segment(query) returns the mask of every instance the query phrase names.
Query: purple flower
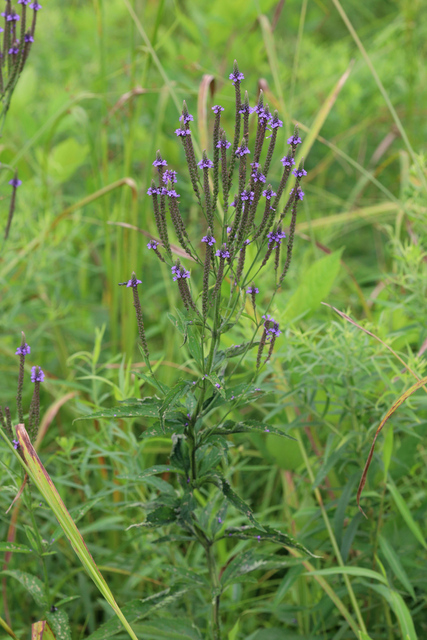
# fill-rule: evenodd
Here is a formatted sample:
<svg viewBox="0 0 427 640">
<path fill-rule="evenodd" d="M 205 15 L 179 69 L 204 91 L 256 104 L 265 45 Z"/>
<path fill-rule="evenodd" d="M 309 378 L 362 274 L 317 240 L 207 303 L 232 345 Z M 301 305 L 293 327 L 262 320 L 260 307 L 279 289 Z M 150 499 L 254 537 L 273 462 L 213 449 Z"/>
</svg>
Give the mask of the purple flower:
<svg viewBox="0 0 427 640">
<path fill-rule="evenodd" d="M 173 266 L 171 269 L 172 274 L 174 274 L 173 280 L 175 281 L 182 278 L 182 279 L 189 278 L 190 278 L 190 271 L 181 266 Z"/>
<path fill-rule="evenodd" d="M 226 233 L 227 231 L 227 235 L 228 234 L 231 232 L 232 228 L 231 226 L 227 226 Z"/>
<path fill-rule="evenodd" d="M 246 154 L 250 154 L 250 151 L 246 145 L 243 145 L 238 147 L 235 153 L 236 155 L 241 157 L 245 155 Z"/>
<path fill-rule="evenodd" d="M 285 232 L 281 231 L 278 231 L 274 232 L 270 232 L 266 235 L 269 239 L 269 244 L 273 242 L 276 242 L 277 244 L 281 244 L 281 240 L 286 237 L 286 236 Z"/>
<path fill-rule="evenodd" d="M 151 249 L 156 250 L 159 244 L 159 242 L 154 240 L 152 240 L 147 244 L 147 248 L 151 250 Z"/>
<path fill-rule="evenodd" d="M 31 352 L 31 350 L 30 346 L 26 343 L 25 343 L 16 349 L 15 355 L 29 355 Z"/>
<path fill-rule="evenodd" d="M 218 257 L 225 259 L 229 258 L 230 256 L 230 254 L 226 247 L 226 246 L 225 242 L 222 248 L 217 250 L 215 255 Z"/>
<path fill-rule="evenodd" d="M 307 175 L 307 171 L 302 168 L 298 168 L 293 170 L 292 173 L 295 177 L 300 178 Z"/>
<path fill-rule="evenodd" d="M 215 387 L 219 389 L 221 388 L 221 385 L 219 383 L 215 383 Z"/>
<path fill-rule="evenodd" d="M 257 287 L 251 286 L 246 290 L 247 295 L 248 294 L 257 294 L 259 293 L 259 289 Z"/>
<path fill-rule="evenodd" d="M 209 235 L 205 236 L 201 239 L 201 242 L 207 243 L 209 246 L 213 246 L 214 243 L 216 243 L 216 241 L 214 237 Z"/>
<path fill-rule="evenodd" d="M 232 70 L 234 71 L 229 75 L 229 79 L 232 80 L 233 85 L 237 84 L 235 83 L 240 83 L 244 78 L 244 74 L 238 71 L 237 67 L 236 69 Z"/>
<path fill-rule="evenodd" d="M 168 164 L 166 160 L 161 158 L 160 154 L 158 154 L 158 156 L 152 164 L 152 165 L 156 167 L 163 166 L 167 166 L 167 164 Z"/>
<path fill-rule="evenodd" d="M 216 105 L 212 107 L 212 111 L 213 110 L 215 114 L 219 114 L 220 112 L 224 111 L 224 109 L 223 107 L 219 105 Z"/>
<path fill-rule="evenodd" d="M 273 327 L 267 330 L 267 332 L 273 335 L 277 336 L 281 335 L 281 332 L 279 328 L 279 325 L 276 321 L 273 325 Z"/>
<path fill-rule="evenodd" d="M 29 4 L 30 0 L 17 0 L 18 5 L 19 4 L 23 4 L 25 5 Z"/>
<path fill-rule="evenodd" d="M 30 32 L 29 32 L 25 34 L 24 41 L 27 43 L 32 42 L 30 43 L 34 42 L 34 38 Z"/>
<path fill-rule="evenodd" d="M 251 242 L 251 240 L 247 239 L 243 242 L 244 247 L 245 246 L 246 246 L 250 244 Z"/>
<path fill-rule="evenodd" d="M 43 382 L 45 377 L 45 375 L 42 369 L 38 366 L 33 366 L 31 370 L 31 380 L 33 383 L 38 382 Z"/>
<path fill-rule="evenodd" d="M 252 202 L 254 198 L 254 192 L 249 190 L 244 190 L 241 194 L 241 199 L 244 203 L 246 201 L 250 201 Z"/>
<path fill-rule="evenodd" d="M 277 195 L 276 192 L 273 191 L 271 187 L 268 188 L 262 192 L 262 195 L 268 200 Z"/>
<path fill-rule="evenodd" d="M 162 190 L 162 194 L 174 198 L 178 198 L 181 196 L 174 190 L 176 189 L 168 189 L 164 187 Z"/>
<path fill-rule="evenodd" d="M 250 164 L 253 168 L 251 175 L 252 178 L 255 183 L 260 182 L 265 183 L 266 181 L 266 177 L 262 174 L 261 170 L 260 166 L 261 167 L 260 163 L 255 162 Z"/>
<path fill-rule="evenodd" d="M 6 20 L 9 21 L 18 21 L 20 20 L 20 16 L 13 11 L 11 12 L 13 13 L 7 14 L 5 12 L 1 14 L 2 16 L 6 17 Z"/>
<path fill-rule="evenodd" d="M 227 149 L 231 146 L 231 142 L 230 142 L 225 139 L 221 139 L 217 142 L 216 147 L 217 148 L 223 148 Z"/>
<path fill-rule="evenodd" d="M 240 108 L 239 111 L 240 114 L 249 114 L 253 111 L 252 110 L 249 105 L 250 104 L 243 103 Z"/>
<path fill-rule="evenodd" d="M 17 450 L 19 447 L 19 441 L 14 439 L 15 440 L 12 440 L 13 445 L 15 450 Z"/>
<path fill-rule="evenodd" d="M 41 9 L 43 7 L 38 2 L 34 2 L 29 5 L 32 10 L 37 11 Z"/>
<path fill-rule="evenodd" d="M 298 135 L 294 134 L 287 140 L 287 144 L 289 144 L 293 146 L 295 146 L 302 143 L 302 141 L 300 137 Z"/>
<path fill-rule="evenodd" d="M 288 154 L 281 159 L 282 164 L 284 167 L 286 166 L 290 167 L 294 165 L 295 165 L 295 161 L 291 155 L 289 154 Z"/>
<path fill-rule="evenodd" d="M 264 125 L 265 124 L 271 119 L 271 115 L 268 109 L 268 106 L 266 109 L 262 104 L 258 104 L 258 105 L 250 109 L 251 114 L 252 113 L 257 113 L 259 121 Z"/>
<path fill-rule="evenodd" d="M 176 135 L 179 137 L 179 136 L 184 137 L 192 134 L 190 129 L 180 128 L 175 130 Z"/>
<path fill-rule="evenodd" d="M 277 115 L 274 115 L 271 119 L 269 123 L 269 125 L 272 129 L 279 128 L 283 127 L 283 122 L 279 119 Z"/>
<path fill-rule="evenodd" d="M 220 523 L 221 525 L 222 521 L 221 517 L 218 517 L 218 523 Z"/>
<path fill-rule="evenodd" d="M 15 45 L 16 46 L 12 46 L 8 51 L 9 54 L 12 55 L 17 55 L 19 52 L 19 47 Z"/>
<path fill-rule="evenodd" d="M 140 284 L 142 284 L 142 281 L 135 278 L 135 280 L 131 279 L 125 283 L 121 283 L 126 285 L 127 288 L 132 287 L 136 287 Z"/>
<path fill-rule="evenodd" d="M 152 195 L 156 195 L 161 193 L 157 187 L 150 187 L 147 191 L 147 195 L 151 196 Z"/>
<path fill-rule="evenodd" d="M 206 157 L 207 158 L 204 158 L 200 161 L 198 162 L 198 166 L 202 169 L 207 168 L 213 168 L 214 165 L 212 161 Z"/>
<path fill-rule="evenodd" d="M 180 116 L 179 120 L 185 125 L 194 120 L 193 116 L 187 112 L 185 113 L 184 113 Z"/>
<path fill-rule="evenodd" d="M 173 170 L 168 169 L 166 170 L 165 170 L 162 176 L 162 179 L 163 183 L 167 185 L 168 181 L 172 183 L 177 183 L 177 172 Z"/>
<path fill-rule="evenodd" d="M 22 183 L 23 182 L 16 177 L 12 179 L 9 182 L 10 185 L 15 188 L 19 187 Z"/>
<path fill-rule="evenodd" d="M 299 186 L 297 189 L 296 198 L 298 198 L 302 201 L 304 197 L 305 194 Z M 292 194 L 294 191 L 293 187 L 290 192 Z"/>
</svg>

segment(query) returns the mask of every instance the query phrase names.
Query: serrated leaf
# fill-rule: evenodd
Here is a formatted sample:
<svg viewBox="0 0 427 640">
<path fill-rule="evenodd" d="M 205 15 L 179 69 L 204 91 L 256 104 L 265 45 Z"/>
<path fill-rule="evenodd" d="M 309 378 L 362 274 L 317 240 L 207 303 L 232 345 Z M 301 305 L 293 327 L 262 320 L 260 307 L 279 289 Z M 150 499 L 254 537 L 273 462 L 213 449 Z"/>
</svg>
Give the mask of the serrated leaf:
<svg viewBox="0 0 427 640">
<path fill-rule="evenodd" d="M 228 481 L 218 474 L 212 474 L 209 476 L 211 482 L 217 486 L 222 492 L 225 498 L 241 513 L 257 528 L 263 529 L 263 525 L 257 522 L 251 509 L 232 489 Z"/>
<path fill-rule="evenodd" d="M 181 380 L 175 385 L 170 389 L 165 398 L 162 404 L 159 409 L 159 415 L 162 428 L 164 428 L 164 423 L 165 417 L 167 412 L 174 408 L 179 402 L 181 398 L 185 395 L 188 390 L 189 386 L 189 382 Z"/>
<path fill-rule="evenodd" d="M 170 461 L 172 465 L 181 469 L 182 469 L 187 476 L 189 475 L 190 466 L 191 466 L 188 448 L 183 435 L 175 434 L 172 437 L 172 450 L 170 456 Z"/>
<path fill-rule="evenodd" d="M 137 481 L 152 476 L 163 473 L 169 472 L 174 473 L 178 473 L 182 474 L 182 470 L 176 467 L 165 465 L 155 465 L 155 466 L 148 468 L 141 473 L 136 476 L 132 475 L 121 475 L 117 477 L 120 479 L 133 480 Z"/>
<path fill-rule="evenodd" d="M 25 545 L 12 543 L 13 542 L 0 542 L 0 552 L 26 553 L 32 553 L 33 551 L 31 548 Z"/>
<path fill-rule="evenodd" d="M 163 430 L 159 422 L 144 430 L 140 435 L 141 439 L 146 439 L 159 437 L 162 438 L 167 437 L 171 437 L 174 433 L 178 433 L 184 431 L 184 426 L 182 426 L 182 430 L 177 429 L 176 425 L 169 425 L 166 423 Z"/>
<path fill-rule="evenodd" d="M 260 342 L 258 340 L 253 342 L 246 342 L 239 345 L 235 345 L 224 350 L 225 358 L 229 358 L 241 355 L 245 353 L 249 348 L 253 348 L 259 346 Z M 253 320 L 253 318 L 250 319 Z"/>
<path fill-rule="evenodd" d="M 156 509 L 147 515 L 146 519 L 144 522 L 132 525 L 128 528 L 142 527 L 151 528 L 156 528 L 162 526 L 168 525 L 176 522 L 177 518 L 176 509 L 171 507 L 163 506 Z"/>
<path fill-rule="evenodd" d="M 261 569 L 266 570 L 291 566 L 295 563 L 292 558 L 285 558 L 269 554 L 262 554 L 258 553 L 253 550 L 249 550 L 239 554 L 228 563 L 221 577 L 221 585 L 224 587 L 233 583 L 236 579 L 253 571 Z"/>
<path fill-rule="evenodd" d="M 159 399 L 158 401 L 147 403 L 120 405 L 111 409 L 105 409 L 83 416 L 76 418 L 73 422 L 80 420 L 96 419 L 127 418 L 134 418 L 143 417 L 158 418 L 161 402 Z"/>
<path fill-rule="evenodd" d="M 1 572 L 3 575 L 7 575 L 19 581 L 22 585 L 34 599 L 38 606 L 45 609 L 48 605 L 43 583 L 36 577 L 28 573 L 18 570 L 6 570 Z"/>
<path fill-rule="evenodd" d="M 223 399 L 226 399 L 226 393 L 224 387 L 224 385 L 219 378 L 216 373 L 213 372 L 208 375 L 205 375 L 206 379 L 207 378 L 214 388 L 216 392 L 220 394 Z"/>
<path fill-rule="evenodd" d="M 313 557 L 318 557 L 313 554 L 303 545 L 290 536 L 267 525 L 266 524 L 262 530 L 254 527 L 243 526 L 245 527 L 228 528 L 224 534 L 224 536 L 240 539 L 249 539 L 261 541 L 267 541 L 286 547 L 294 548 L 304 553 Z"/>
<path fill-rule="evenodd" d="M 173 587 L 165 590 L 148 598 L 135 600 L 123 607 L 124 614 L 132 623 L 142 619 L 158 610 L 159 609 L 168 605 L 182 597 L 182 596 L 192 589 L 188 586 L 184 587 Z M 92 634 L 85 640 L 105 640 L 118 633 L 122 630 L 120 623 L 116 618 L 113 618 L 105 623 Z"/>
<path fill-rule="evenodd" d="M 197 508 L 197 503 L 194 497 L 193 493 L 191 489 L 187 489 L 184 493 L 180 501 L 180 503 L 176 511 L 177 518 L 184 527 L 191 527 L 193 523 L 192 512 Z"/>
<path fill-rule="evenodd" d="M 293 440 L 296 439 L 274 426 L 255 420 L 246 420 L 248 421 L 236 423 L 232 421 L 227 421 L 222 425 L 221 425 L 214 431 L 211 433 L 219 435 L 230 435 L 240 433 L 247 433 L 254 431 L 269 433 Z"/>
</svg>

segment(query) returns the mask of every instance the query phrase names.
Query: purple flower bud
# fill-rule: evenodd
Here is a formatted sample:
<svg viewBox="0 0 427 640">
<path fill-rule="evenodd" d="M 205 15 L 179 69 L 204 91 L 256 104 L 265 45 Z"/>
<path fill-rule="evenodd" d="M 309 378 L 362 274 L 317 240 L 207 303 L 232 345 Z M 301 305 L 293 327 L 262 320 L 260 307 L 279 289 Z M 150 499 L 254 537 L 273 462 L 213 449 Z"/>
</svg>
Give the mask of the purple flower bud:
<svg viewBox="0 0 427 640">
<path fill-rule="evenodd" d="M 248 294 L 257 294 L 259 293 L 259 289 L 257 287 L 251 286 L 246 290 L 247 295 Z"/>
<path fill-rule="evenodd" d="M 257 162 L 255 162 L 250 164 L 253 168 L 251 175 L 252 178 L 255 183 L 260 182 L 265 183 L 266 181 L 266 177 L 262 174 L 261 169 L 261 164 Z"/>
<path fill-rule="evenodd" d="M 229 76 L 229 79 L 232 80 L 233 85 L 237 84 L 235 83 L 240 83 L 244 78 L 244 74 L 235 69 Z"/>
<path fill-rule="evenodd" d="M 240 108 L 239 111 L 240 114 L 249 114 L 253 111 L 252 110 L 249 106 L 249 104 L 243 103 Z"/>
<path fill-rule="evenodd" d="M 34 42 L 34 38 L 32 34 L 29 32 L 25 34 L 24 40 L 26 43 L 30 43 Z"/>
<path fill-rule="evenodd" d="M 176 135 L 179 137 L 179 136 L 184 137 L 192 134 L 190 129 L 180 128 L 175 130 Z"/>
<path fill-rule="evenodd" d="M 20 4 L 26 5 L 30 3 L 30 0 L 17 0 L 17 3 Z"/>
<path fill-rule="evenodd" d="M 297 198 L 303 200 L 305 194 L 299 186 L 297 189 L 296 199 Z M 294 188 L 292 188 L 290 192 L 291 194 L 294 192 Z"/>
<path fill-rule="evenodd" d="M 31 370 L 31 380 L 33 383 L 38 382 L 43 382 L 45 377 L 45 375 L 42 369 L 38 366 L 33 366 Z"/>
<path fill-rule="evenodd" d="M 302 141 L 300 137 L 298 135 L 294 134 L 287 140 L 287 144 L 294 146 L 295 146 L 302 143 Z"/>
<path fill-rule="evenodd" d="M 168 164 L 166 160 L 161 158 L 159 152 L 155 160 L 152 164 L 152 165 L 156 167 L 163 166 L 167 166 L 167 164 Z"/>
<path fill-rule="evenodd" d="M 15 177 L 9 181 L 9 184 L 15 188 L 19 187 L 22 183 L 22 181 Z"/>
<path fill-rule="evenodd" d="M 278 231 L 274 232 L 275 231 L 267 233 L 267 237 L 269 238 L 269 244 L 273 243 L 271 242 L 275 242 L 279 245 L 281 244 L 281 240 L 286 237 L 286 233 L 282 231 Z"/>
<path fill-rule="evenodd" d="M 187 112 L 185 113 L 183 113 L 179 118 L 180 121 L 185 125 L 194 120 L 193 116 Z"/>
<path fill-rule="evenodd" d="M 230 254 L 226 247 L 226 244 L 224 243 L 223 247 L 220 249 L 216 251 L 216 257 L 220 257 L 221 258 L 226 259 L 230 257 Z"/>
<path fill-rule="evenodd" d="M 174 190 L 176 189 L 169 189 L 164 187 L 162 190 L 162 194 L 174 198 L 178 198 L 181 196 Z"/>
<path fill-rule="evenodd" d="M 154 240 L 152 240 L 147 244 L 147 248 L 150 249 L 156 250 L 159 244 L 160 243 Z"/>
<path fill-rule="evenodd" d="M 9 55 L 17 55 L 19 52 L 19 47 L 15 45 L 15 46 L 10 47 L 8 51 Z"/>
<path fill-rule="evenodd" d="M 269 123 L 269 124 L 272 129 L 279 128 L 283 127 L 283 122 L 279 119 L 277 115 L 276 115 L 272 117 Z"/>
<path fill-rule="evenodd" d="M 29 5 L 32 10 L 37 11 L 41 9 L 42 7 L 42 5 L 37 2 L 34 2 Z"/>
<path fill-rule="evenodd" d="M 17 450 L 19 447 L 19 441 L 14 439 L 15 440 L 12 440 L 13 445 L 15 450 Z"/>
<path fill-rule="evenodd" d="M 151 196 L 152 195 L 156 195 L 161 193 L 157 187 L 150 187 L 147 191 L 147 195 Z"/>
<path fill-rule="evenodd" d="M 214 243 L 216 243 L 216 241 L 214 237 L 212 236 L 204 236 L 201 240 L 201 242 L 207 243 L 209 246 L 213 246 Z"/>
<path fill-rule="evenodd" d="M 251 243 L 251 240 L 247 239 L 243 242 L 243 245 L 247 246 L 248 245 Z"/>
<path fill-rule="evenodd" d="M 252 202 L 254 198 L 254 193 L 253 191 L 245 190 L 241 193 L 241 200 L 244 201 L 250 201 Z"/>
<path fill-rule="evenodd" d="M 246 145 L 241 145 L 243 146 L 239 146 L 236 151 L 235 154 L 240 157 L 244 156 L 246 154 L 250 154 L 250 151 Z"/>
<path fill-rule="evenodd" d="M 181 266 L 179 267 L 175 265 L 175 266 L 171 267 L 171 271 L 174 275 L 173 280 L 175 281 L 182 278 L 182 279 L 189 278 L 190 278 L 190 271 Z"/>
<path fill-rule="evenodd" d="M 20 20 L 20 16 L 16 13 L 13 10 L 12 13 L 8 14 L 5 13 L 5 12 L 1 14 L 2 16 L 6 17 L 6 20 L 9 21 L 18 21 Z"/>
<path fill-rule="evenodd" d="M 222 521 L 221 517 L 218 517 L 218 523 L 220 523 L 221 525 Z"/>
<path fill-rule="evenodd" d="M 295 165 L 295 161 L 290 154 L 285 156 L 281 159 L 281 161 L 283 166 L 290 166 L 288 167 Z"/>
<path fill-rule="evenodd" d="M 228 234 L 231 232 L 232 228 L 231 226 L 227 226 L 226 233 L 227 231 L 227 235 Z"/>
<path fill-rule="evenodd" d="M 210 159 L 206 158 L 203 158 L 199 163 L 198 161 L 198 165 L 201 169 L 206 168 L 213 168 L 214 164 L 213 163 Z"/>
<path fill-rule="evenodd" d="M 298 168 L 293 170 L 292 173 L 294 176 L 300 178 L 307 175 L 307 171 L 302 168 Z"/>
<path fill-rule="evenodd" d="M 212 107 L 212 111 L 213 110 L 215 114 L 217 114 L 223 111 L 224 111 L 224 109 L 223 107 L 219 105 L 216 105 Z"/>
<path fill-rule="evenodd" d="M 215 387 L 219 389 L 221 388 L 221 385 L 219 383 L 215 383 Z"/>
<path fill-rule="evenodd" d="M 26 343 L 25 343 L 16 349 L 15 355 L 29 355 L 31 352 L 31 350 L 30 346 Z"/>
<path fill-rule="evenodd" d="M 167 169 L 168 170 L 165 170 L 162 176 L 162 181 L 166 186 L 169 180 L 172 183 L 177 183 L 177 173 L 176 171 Z"/>
<path fill-rule="evenodd" d="M 217 142 L 216 147 L 217 148 L 223 148 L 227 149 L 231 146 L 231 142 L 230 142 L 225 139 L 221 139 Z"/>
<path fill-rule="evenodd" d="M 268 200 L 277 195 L 272 189 L 270 186 L 269 188 L 268 188 L 262 192 L 262 195 Z"/>
</svg>

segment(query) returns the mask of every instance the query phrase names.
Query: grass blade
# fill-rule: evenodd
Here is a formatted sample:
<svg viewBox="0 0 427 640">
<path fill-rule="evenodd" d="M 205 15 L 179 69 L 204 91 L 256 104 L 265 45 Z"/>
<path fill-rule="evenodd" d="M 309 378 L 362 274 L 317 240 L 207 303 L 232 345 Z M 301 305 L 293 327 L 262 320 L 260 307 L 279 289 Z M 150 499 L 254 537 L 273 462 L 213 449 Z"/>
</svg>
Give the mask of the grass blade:
<svg viewBox="0 0 427 640">
<path fill-rule="evenodd" d="M 101 574 L 80 533 L 71 517 L 50 477 L 41 462 L 29 438 L 24 425 L 20 423 L 16 428 L 16 435 L 25 460 L 25 464 L 27 472 L 52 510 L 75 552 L 93 581 L 105 599 L 109 603 L 129 635 L 134 640 L 138 640 L 134 632 L 118 606 L 105 580 Z"/>
<path fill-rule="evenodd" d="M 399 511 L 406 523 L 408 527 L 411 531 L 415 537 L 426 550 L 427 548 L 427 544 L 425 539 L 419 526 L 413 518 L 409 510 L 405 501 L 394 484 L 393 482 L 388 482 L 387 486 L 391 493 L 395 503 Z"/>
<path fill-rule="evenodd" d="M 398 555 L 385 537 L 380 535 L 379 540 L 380 548 L 394 574 L 408 592 L 412 596 L 415 601 L 416 598 L 415 591 L 401 563 Z"/>
</svg>

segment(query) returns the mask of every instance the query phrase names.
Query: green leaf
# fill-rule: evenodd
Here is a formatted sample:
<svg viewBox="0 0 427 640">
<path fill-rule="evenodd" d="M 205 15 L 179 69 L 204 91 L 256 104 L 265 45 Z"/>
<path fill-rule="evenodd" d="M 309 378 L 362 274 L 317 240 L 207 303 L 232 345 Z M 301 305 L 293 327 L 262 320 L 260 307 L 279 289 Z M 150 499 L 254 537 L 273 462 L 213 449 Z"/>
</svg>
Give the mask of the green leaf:
<svg viewBox="0 0 427 640">
<path fill-rule="evenodd" d="M 141 439 L 146 439 L 160 437 L 158 438 L 171 437 L 174 433 L 179 432 L 184 430 L 184 426 L 182 424 L 182 429 L 178 430 L 176 425 L 169 425 L 166 423 L 163 429 L 159 422 L 145 429 L 140 435 Z"/>
<path fill-rule="evenodd" d="M 248 341 L 239 345 L 235 345 L 224 350 L 225 357 L 228 359 L 232 357 L 239 356 L 245 353 L 250 348 L 254 348 L 260 345 L 259 341 L 252 342 Z"/>
<path fill-rule="evenodd" d="M 402 565 L 399 557 L 386 538 L 380 535 L 379 540 L 380 548 L 383 554 L 394 574 L 414 600 L 416 599 L 415 591 Z"/>
<path fill-rule="evenodd" d="M 224 536 L 240 539 L 249 539 L 261 541 L 268 541 L 285 547 L 289 547 L 297 549 L 304 553 L 313 557 L 318 557 L 313 554 L 303 545 L 290 536 L 265 524 L 263 529 L 252 527 L 227 528 Z"/>
<path fill-rule="evenodd" d="M 13 542 L 0 542 L 0 552 L 7 552 L 9 551 L 15 553 L 32 553 L 33 551 L 31 548 L 25 545 L 12 543 Z"/>
<path fill-rule="evenodd" d="M 65 140 L 61 142 L 52 149 L 49 157 L 48 172 L 53 179 L 60 183 L 66 182 L 84 162 L 89 150 L 89 145 L 80 145 L 74 137 Z"/>
<path fill-rule="evenodd" d="M 383 448 L 382 452 L 384 469 L 384 482 L 386 482 L 388 476 L 388 472 L 391 460 L 393 450 L 394 438 L 394 433 L 393 428 L 391 424 L 389 424 L 384 440 Z"/>
<path fill-rule="evenodd" d="M 390 482 L 386 484 L 401 515 L 406 523 L 408 527 L 415 537 L 426 550 L 427 548 L 427 544 L 425 539 L 419 526 L 414 519 L 408 508 L 406 503 L 400 494 L 394 483 Z"/>
<path fill-rule="evenodd" d="M 371 636 L 369 636 L 366 632 L 359 630 L 360 638 L 359 640 L 372 640 Z"/>
<path fill-rule="evenodd" d="M 170 456 L 170 461 L 172 465 L 183 470 L 188 477 L 191 464 L 190 466 L 190 460 L 188 448 L 183 435 L 175 434 L 172 437 L 172 450 Z"/>
<path fill-rule="evenodd" d="M 24 588 L 28 591 L 40 608 L 46 609 L 48 605 L 43 583 L 36 577 L 28 573 L 18 570 L 6 570 L 1 572 L 3 575 L 7 575 L 15 579 L 21 583 Z"/>
<path fill-rule="evenodd" d="M 263 530 L 263 526 L 257 522 L 251 509 L 232 489 L 228 481 L 218 474 L 212 474 L 206 477 L 221 490 L 224 496 L 234 508 L 244 515 L 254 526 Z"/>
<path fill-rule="evenodd" d="M 156 509 L 148 514 L 145 521 L 141 523 L 131 525 L 128 529 L 135 528 L 143 527 L 150 528 L 155 528 L 168 525 L 176 522 L 177 518 L 176 510 L 171 507 L 163 506 Z"/>
<path fill-rule="evenodd" d="M 285 310 L 285 316 L 290 320 L 306 312 L 310 312 L 319 307 L 322 301 L 328 297 L 340 269 L 340 262 L 343 248 L 320 259 L 310 266 L 301 277 L 299 286 L 289 301 L 288 305 Z"/>
<path fill-rule="evenodd" d="M 140 625 L 139 626 L 143 638 L 161 639 L 170 640 L 203 640 L 199 630 L 187 620 L 180 619 L 175 616 L 172 618 L 160 618 L 154 619 Z"/>
<path fill-rule="evenodd" d="M 388 584 L 387 579 L 382 575 L 375 571 L 361 567 L 345 566 L 340 567 L 338 566 L 325 569 L 311 571 L 303 575 L 307 576 L 312 575 L 319 575 L 323 576 L 330 575 L 343 575 L 341 574 L 351 575 L 357 577 L 367 578 L 376 580 L 386 585 Z"/>
<path fill-rule="evenodd" d="M 220 380 L 216 373 L 212 372 L 210 374 L 205 376 L 209 381 L 212 385 L 217 393 L 221 395 L 222 398 L 226 399 L 226 395 L 224 387 L 224 383 Z M 219 387 L 215 386 L 219 384 Z"/>
<path fill-rule="evenodd" d="M 199 332 L 195 326 L 191 325 L 188 328 L 188 341 L 187 343 L 190 353 L 196 362 L 201 371 L 203 368 L 203 359 L 202 352 L 200 344 L 200 336 Z"/>
<path fill-rule="evenodd" d="M 342 458 L 351 441 L 347 440 L 335 451 L 329 456 L 323 462 L 317 474 L 311 489 L 313 490 L 319 486 L 319 485 L 339 460 Z"/>
<path fill-rule="evenodd" d="M 141 473 L 136 476 L 134 475 L 121 475 L 117 478 L 122 479 L 138 481 L 148 477 L 163 473 L 169 472 L 174 473 L 182 473 L 182 470 L 171 465 L 155 465 L 155 466 L 148 468 Z"/>
<path fill-rule="evenodd" d="M 67 613 L 63 609 L 59 609 L 52 612 L 47 613 L 46 617 L 50 627 L 54 633 L 56 640 L 72 640 L 71 629 L 70 630 L 69 619 Z"/>
<path fill-rule="evenodd" d="M 32 640 L 56 640 L 55 636 L 47 621 L 39 621 L 32 624 L 31 629 L 31 636 Z"/>
<path fill-rule="evenodd" d="M 160 400 L 152 401 L 148 402 L 141 402 L 137 404 L 120 405 L 111 409 L 103 409 L 99 411 L 76 418 L 73 422 L 80 420 L 96 419 L 127 418 L 134 418 L 143 417 L 158 418 L 159 414 L 159 410 L 162 404 Z"/>
<path fill-rule="evenodd" d="M 188 390 L 190 382 L 181 380 L 169 390 L 164 400 L 159 409 L 159 415 L 162 428 L 164 428 L 164 423 L 165 417 L 167 412 L 172 409 L 178 405 L 181 398 L 185 395 Z"/>
<path fill-rule="evenodd" d="M 294 438 L 278 428 L 260 421 L 252 420 L 246 420 L 248 421 L 236 423 L 232 421 L 227 421 L 212 432 L 213 434 L 222 435 L 228 435 L 240 433 L 247 433 L 252 431 L 256 431 L 276 435 L 294 440 Z"/>
<path fill-rule="evenodd" d="M 184 587 L 180 586 L 170 588 L 147 598 L 135 600 L 131 602 L 123 607 L 123 613 L 132 623 L 144 618 L 161 608 L 167 606 L 180 598 L 191 589 L 188 585 Z M 113 618 L 105 623 L 85 640 L 105 640 L 118 633 L 123 630 L 117 618 Z"/>
<path fill-rule="evenodd" d="M 418 640 L 411 614 L 406 604 L 401 596 L 397 592 L 392 590 L 388 587 L 381 585 L 369 584 L 368 586 L 373 589 L 385 598 L 389 604 L 391 609 L 398 619 L 402 634 L 402 637 L 406 640 Z"/>
<path fill-rule="evenodd" d="M 269 554 L 270 555 L 257 553 L 253 550 L 248 550 L 235 556 L 227 565 L 221 577 L 221 585 L 224 587 L 233 583 L 237 578 L 251 572 L 259 569 L 268 570 L 278 568 L 291 566 L 295 563 L 292 558 L 285 558 Z"/>
</svg>

